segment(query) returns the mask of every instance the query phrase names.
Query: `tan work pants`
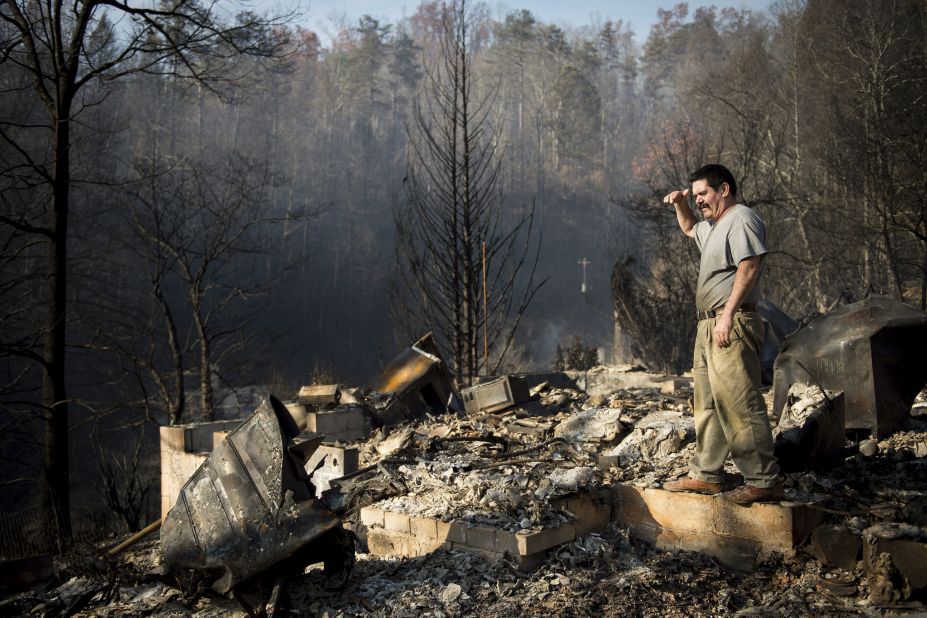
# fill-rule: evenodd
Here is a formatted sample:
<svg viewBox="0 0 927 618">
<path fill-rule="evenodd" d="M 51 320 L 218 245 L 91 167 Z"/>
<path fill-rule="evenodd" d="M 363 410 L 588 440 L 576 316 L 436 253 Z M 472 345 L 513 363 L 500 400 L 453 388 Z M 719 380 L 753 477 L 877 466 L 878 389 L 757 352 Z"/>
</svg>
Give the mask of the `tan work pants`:
<svg viewBox="0 0 927 618">
<path fill-rule="evenodd" d="M 690 477 L 704 481 L 722 483 L 723 465 L 729 453 L 744 477 L 746 484 L 758 487 L 772 487 L 778 480 L 779 467 L 773 453 L 773 442 L 764 399 L 759 389 L 761 382 L 760 347 L 763 340 L 763 324 L 759 315 L 752 312 L 738 312 L 734 315 L 730 347 L 722 348 L 714 343 L 713 330 L 718 318 L 703 319 L 698 322 L 693 365 L 696 451 L 690 462 Z"/>
</svg>

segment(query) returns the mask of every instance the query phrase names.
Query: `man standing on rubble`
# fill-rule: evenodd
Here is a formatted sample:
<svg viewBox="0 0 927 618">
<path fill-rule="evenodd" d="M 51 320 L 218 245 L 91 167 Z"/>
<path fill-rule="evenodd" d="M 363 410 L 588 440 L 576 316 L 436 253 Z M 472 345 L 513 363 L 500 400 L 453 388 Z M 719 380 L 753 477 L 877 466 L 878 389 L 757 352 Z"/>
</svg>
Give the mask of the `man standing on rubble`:
<svg viewBox="0 0 927 618">
<path fill-rule="evenodd" d="M 666 490 L 717 494 L 723 491 L 723 465 L 729 453 L 745 479 L 746 484 L 721 494 L 727 499 L 743 505 L 783 498 L 783 487 L 774 453 L 770 425 L 760 388 L 761 370 L 759 352 L 763 339 L 763 325 L 755 304 L 759 300 L 762 260 L 767 251 L 765 243 L 765 224 L 750 208 L 736 201 L 737 184 L 730 170 L 718 164 L 708 164 L 693 172 L 689 177 L 690 189 L 673 191 L 664 197 L 663 202 L 674 205 L 679 225 L 684 234 L 694 239 L 701 254 L 699 275 L 696 292 L 697 326 L 693 365 L 696 451 L 691 460 L 688 477 L 663 484 Z M 687 203 L 690 193 L 705 220 L 698 221 Z"/>
</svg>

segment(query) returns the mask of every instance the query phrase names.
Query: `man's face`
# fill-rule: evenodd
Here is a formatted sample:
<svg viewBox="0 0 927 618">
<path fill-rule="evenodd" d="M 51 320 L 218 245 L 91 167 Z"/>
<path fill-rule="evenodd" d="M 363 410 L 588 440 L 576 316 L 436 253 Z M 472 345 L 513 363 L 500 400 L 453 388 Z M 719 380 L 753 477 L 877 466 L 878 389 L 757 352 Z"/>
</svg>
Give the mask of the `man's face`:
<svg viewBox="0 0 927 618">
<path fill-rule="evenodd" d="M 723 183 L 717 191 L 709 185 L 705 180 L 701 180 L 697 180 L 692 183 L 692 190 L 697 208 L 699 209 L 704 219 L 709 220 L 716 220 L 723 213 L 722 200 L 728 193 L 729 189 L 727 183 Z"/>
</svg>

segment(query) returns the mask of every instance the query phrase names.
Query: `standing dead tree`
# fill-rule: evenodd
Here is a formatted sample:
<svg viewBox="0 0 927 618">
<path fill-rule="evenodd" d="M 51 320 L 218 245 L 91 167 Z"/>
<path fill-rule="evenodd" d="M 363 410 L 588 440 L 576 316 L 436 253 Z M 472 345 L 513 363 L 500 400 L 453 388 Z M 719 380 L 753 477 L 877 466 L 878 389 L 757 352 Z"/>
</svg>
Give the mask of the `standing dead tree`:
<svg viewBox="0 0 927 618">
<path fill-rule="evenodd" d="M 162 407 L 170 424 L 180 423 L 185 411 L 184 377 L 188 367 L 194 367 L 199 389 L 194 407 L 202 420 L 212 420 L 217 401 L 213 386 L 223 361 L 241 367 L 237 354 L 254 346 L 257 332 L 251 327 L 265 308 L 252 300 L 270 295 L 288 269 L 288 264 L 268 264 L 270 257 L 265 239 L 286 223 L 294 224 L 318 213 L 302 206 L 276 212 L 269 206 L 271 191 L 282 182 L 269 165 L 235 153 L 229 153 L 224 160 L 212 165 L 201 159 L 164 159 L 140 161 L 135 165 L 140 178 L 131 185 L 125 216 L 130 235 L 127 243 L 145 265 L 151 303 L 156 306 L 163 340 L 155 344 L 161 355 L 150 362 L 136 354 L 132 360 L 156 387 Z M 264 328 L 259 339 L 269 341 L 269 334 Z M 134 341 L 134 337 L 123 335 L 122 341 Z M 165 293 L 165 288 L 176 290 L 173 295 Z"/>
<path fill-rule="evenodd" d="M 22 267 L 40 275 L 44 317 L 31 345 L 9 348 L 22 364 L 33 366 L 40 377 L 41 402 L 38 407 L 44 427 L 43 482 L 42 502 L 61 547 L 71 544 L 69 483 L 68 404 L 66 363 L 68 284 L 68 248 L 72 185 L 79 179 L 72 177 L 72 160 L 76 147 L 75 137 L 80 113 L 102 101 L 113 82 L 141 72 L 169 75 L 202 83 L 230 82 L 238 77 L 232 58 L 245 54 L 270 58 L 281 53 L 286 43 L 273 33 L 273 26 L 284 23 L 288 17 L 262 18 L 246 10 L 232 16 L 219 1 L 184 0 L 131 4 L 118 0 L 77 0 L 68 3 L 10 0 L 0 3 L 0 62 L 3 72 L 17 77 L 3 80 L 0 96 L 0 109 L 14 109 L 25 104 L 31 113 L 24 118 L 4 114 L 0 123 L 0 147 L 3 151 L 0 184 L 4 207 L 0 216 L 4 238 L 17 238 L 20 246 L 41 246 L 41 256 Z"/>
<path fill-rule="evenodd" d="M 399 273 L 393 287 L 392 306 L 399 323 L 410 329 L 430 329 L 449 353 L 457 382 L 471 384 L 482 367 L 487 374 L 495 371 L 509 349 L 522 316 L 541 284 L 534 280 L 538 251 L 532 252 L 534 207 L 508 213 L 503 210 L 499 177 L 502 156 L 499 137 L 489 122 L 493 92 L 480 96 L 476 94 L 466 0 L 461 0 L 443 8 L 438 60 L 425 71 L 425 92 L 414 106 L 412 121 L 408 128 L 408 172 L 405 181 L 405 202 L 394 208 Z M 491 365 L 483 352 L 484 345 L 494 351 L 495 365 Z M 483 290 L 484 271 L 486 289 L 485 312 Z M 483 266 L 483 242 L 485 246 L 485 272 Z"/>
</svg>

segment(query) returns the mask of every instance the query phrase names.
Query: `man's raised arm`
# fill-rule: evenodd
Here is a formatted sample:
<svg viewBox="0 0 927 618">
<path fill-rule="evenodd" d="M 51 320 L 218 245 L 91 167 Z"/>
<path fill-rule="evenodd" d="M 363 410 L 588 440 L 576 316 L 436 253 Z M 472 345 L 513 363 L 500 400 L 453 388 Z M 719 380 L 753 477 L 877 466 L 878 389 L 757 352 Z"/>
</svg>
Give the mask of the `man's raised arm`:
<svg viewBox="0 0 927 618">
<path fill-rule="evenodd" d="M 688 204 L 687 197 L 689 194 L 689 188 L 681 191 L 677 190 L 666 195 L 663 199 L 663 203 L 671 204 L 675 207 L 677 219 L 680 228 L 685 235 L 690 237 L 694 237 L 694 227 L 697 220 Z"/>
</svg>

